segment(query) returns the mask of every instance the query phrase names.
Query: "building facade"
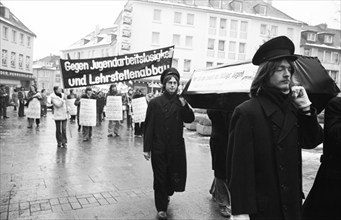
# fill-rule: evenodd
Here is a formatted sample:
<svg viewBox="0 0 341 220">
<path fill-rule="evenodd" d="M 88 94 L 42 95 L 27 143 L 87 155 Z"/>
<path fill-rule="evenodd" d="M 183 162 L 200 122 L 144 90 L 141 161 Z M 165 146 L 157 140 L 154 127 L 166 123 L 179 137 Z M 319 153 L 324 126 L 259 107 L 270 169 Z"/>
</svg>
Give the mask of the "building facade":
<svg viewBox="0 0 341 220">
<path fill-rule="evenodd" d="M 10 95 L 16 87 L 24 87 L 28 89 L 32 83 L 34 79 L 32 73 L 34 38 L 37 36 L 28 28 L 4 5 L 0 2 L 0 47 L 1 53 L 0 76 L 0 84 L 6 85 L 6 89 Z"/>
<path fill-rule="evenodd" d="M 341 52 L 341 30 L 334 29 L 328 28 L 326 24 L 320 24 L 315 26 L 304 25 L 302 28 L 301 37 L 301 54 L 303 55 L 317 57 L 328 72 L 331 77 L 335 81 L 339 88 L 341 88 Z"/>
<path fill-rule="evenodd" d="M 63 87 L 62 79 L 61 75 L 60 66 L 60 56 L 52 55 L 51 55 L 34 62 L 33 65 L 33 75 L 35 79 L 35 84 L 36 84 L 39 91 L 43 89 L 45 89 L 46 90 L 48 94 L 52 92 L 53 92 L 53 87 L 56 86 Z"/>
<path fill-rule="evenodd" d="M 298 49 L 300 44 L 300 34 L 302 22 L 297 21 L 272 6 L 268 1 L 211 0 L 129 0 L 115 22 L 118 28 L 117 33 L 117 54 L 131 53 L 163 47 L 175 45 L 173 67 L 178 68 L 184 81 L 188 80 L 193 70 L 213 66 L 233 63 L 250 60 L 261 44 L 274 37 L 281 35 L 286 35 L 292 40 Z"/>
<path fill-rule="evenodd" d="M 79 59 L 106 56 L 113 56 L 155 49 L 175 45 L 175 49 L 172 66 L 178 69 L 181 75 L 181 83 L 185 84 L 194 70 L 213 66 L 233 63 L 250 60 L 257 49 L 267 40 L 280 35 L 287 35 L 299 49 L 302 23 L 290 17 L 272 6 L 271 1 L 213 0 L 128 0 L 121 12 L 117 17 L 113 28 L 94 31 L 63 51 L 63 58 Z M 155 82 L 159 82 L 159 77 L 151 77 L 139 81 L 147 87 Z M 98 41 L 100 35 L 102 40 Z"/>
</svg>

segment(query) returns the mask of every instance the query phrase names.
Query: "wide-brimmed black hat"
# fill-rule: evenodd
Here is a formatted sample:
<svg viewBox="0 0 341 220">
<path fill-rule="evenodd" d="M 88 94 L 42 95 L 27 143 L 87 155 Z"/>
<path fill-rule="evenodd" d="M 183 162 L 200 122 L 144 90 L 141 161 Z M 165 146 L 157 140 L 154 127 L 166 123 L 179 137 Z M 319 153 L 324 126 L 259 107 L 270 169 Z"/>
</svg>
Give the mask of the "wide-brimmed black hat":
<svg viewBox="0 0 341 220">
<path fill-rule="evenodd" d="M 266 61 L 275 60 L 281 58 L 286 58 L 293 61 L 297 59 L 297 56 L 294 55 L 295 47 L 293 43 L 290 39 L 285 36 L 281 36 L 274 38 L 266 42 L 261 46 L 259 48 L 256 52 L 251 62 L 255 65 L 259 65 L 264 62 Z"/>
<path fill-rule="evenodd" d="M 172 68 L 168 68 L 164 70 L 161 75 L 160 80 L 163 85 L 164 78 L 169 75 L 173 75 L 177 77 L 180 81 L 180 75 L 178 71 L 176 70 L 178 69 Z"/>
</svg>

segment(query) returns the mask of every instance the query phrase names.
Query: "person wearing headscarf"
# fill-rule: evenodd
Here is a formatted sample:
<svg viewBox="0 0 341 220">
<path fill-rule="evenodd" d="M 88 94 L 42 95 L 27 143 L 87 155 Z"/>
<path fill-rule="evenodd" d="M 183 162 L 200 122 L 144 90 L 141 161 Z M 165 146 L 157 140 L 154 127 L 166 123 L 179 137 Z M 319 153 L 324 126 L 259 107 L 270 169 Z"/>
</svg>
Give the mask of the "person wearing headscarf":
<svg viewBox="0 0 341 220">
<path fill-rule="evenodd" d="M 250 88 L 251 99 L 246 101 L 235 108 L 230 123 L 227 156 L 227 181 L 231 196 L 232 219 L 271 220 L 300 220 L 303 196 L 302 183 L 302 167 L 301 148 L 312 149 L 322 143 L 323 135 L 322 129 L 317 120 L 316 109 L 312 106 L 305 89 L 297 84 L 294 79 L 295 69 L 293 63 L 297 58 L 294 54 L 295 47 L 292 41 L 284 36 L 279 36 L 268 41 L 259 48 L 252 59 L 252 63 L 259 66 L 258 70 Z"/>
<path fill-rule="evenodd" d="M 185 144 L 183 136 L 183 129 L 184 123 L 191 123 L 194 119 L 194 113 L 187 103 L 186 100 L 178 95 L 178 90 L 180 75 L 178 71 L 174 68 L 168 68 L 163 71 L 161 75 L 161 82 L 163 86 L 163 94 L 153 99 L 149 102 L 146 114 L 143 145 L 144 156 L 147 161 L 151 158 L 151 163 L 154 175 L 154 181 L 153 185 L 154 193 L 154 197 L 158 219 L 167 219 L 167 210 L 170 196 L 175 192 L 183 192 L 185 189 L 187 173 Z"/>
</svg>

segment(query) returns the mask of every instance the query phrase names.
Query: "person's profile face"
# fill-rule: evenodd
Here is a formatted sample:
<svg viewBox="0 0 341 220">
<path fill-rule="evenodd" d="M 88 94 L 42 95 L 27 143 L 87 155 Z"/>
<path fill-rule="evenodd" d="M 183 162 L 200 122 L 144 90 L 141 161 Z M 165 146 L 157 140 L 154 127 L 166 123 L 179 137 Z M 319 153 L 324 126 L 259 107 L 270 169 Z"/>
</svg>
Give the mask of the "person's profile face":
<svg viewBox="0 0 341 220">
<path fill-rule="evenodd" d="M 273 87 L 278 89 L 285 94 L 288 94 L 290 91 L 290 85 L 292 73 L 293 71 L 290 64 L 287 60 L 282 60 L 280 64 L 276 69 L 274 73 L 270 76 L 269 81 L 268 83 L 270 87 Z"/>
<path fill-rule="evenodd" d="M 166 85 L 165 87 L 166 91 L 170 94 L 174 94 L 172 93 L 176 92 L 177 88 L 178 88 L 178 84 L 177 80 L 173 77 L 171 77 L 171 78 L 167 83 L 166 81 Z"/>
</svg>

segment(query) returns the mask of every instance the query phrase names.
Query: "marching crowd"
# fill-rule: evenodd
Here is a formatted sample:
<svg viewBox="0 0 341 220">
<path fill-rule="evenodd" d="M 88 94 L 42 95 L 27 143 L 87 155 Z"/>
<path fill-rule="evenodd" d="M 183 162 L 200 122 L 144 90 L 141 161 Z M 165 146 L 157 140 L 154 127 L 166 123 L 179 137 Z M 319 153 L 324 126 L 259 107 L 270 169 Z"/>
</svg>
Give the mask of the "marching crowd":
<svg viewBox="0 0 341 220">
<path fill-rule="evenodd" d="M 280 220 L 339 219 L 338 210 L 341 206 L 341 169 L 340 157 L 341 153 L 341 97 L 333 97 L 326 108 L 324 130 L 317 120 L 317 113 L 310 100 L 306 91 L 295 78 L 295 68 L 293 64 L 297 57 L 294 53 L 294 45 L 288 37 L 281 36 L 272 39 L 262 45 L 255 54 L 252 60 L 253 64 L 259 66 L 250 89 L 250 99 L 231 110 L 208 110 L 208 115 L 212 122 L 212 131 L 210 142 L 214 180 L 209 191 L 214 201 L 218 204 L 221 215 L 236 220 Z M 193 122 L 195 117 L 192 109 L 178 91 L 180 75 L 176 68 L 168 68 L 161 74 L 162 94 L 149 100 L 144 123 L 135 123 L 135 135 L 143 137 L 143 150 L 145 159 L 151 162 L 154 180 L 153 184 L 155 205 L 158 219 L 168 219 L 167 211 L 171 196 L 176 192 L 185 192 L 187 172 L 185 142 L 183 136 L 183 124 Z M 82 104 L 81 99 L 97 99 L 97 122 L 101 123 L 105 115 L 106 98 L 112 96 L 121 96 L 123 104 L 127 106 L 125 110 L 128 126 L 132 126 L 131 100 L 145 96 L 138 88 L 134 93 L 131 89 L 125 96 L 119 93 L 116 84 L 112 84 L 107 94 L 101 92 L 94 93 L 91 88 L 86 88 L 83 94 L 78 97 L 71 88 L 70 93 L 66 96 L 59 87 L 55 87 L 50 101 L 53 107 L 53 115 L 56 125 L 57 147 L 67 147 L 66 128 L 67 119 L 78 122 L 79 128 L 83 133 L 83 141 L 90 141 L 92 134 L 92 126 L 82 126 L 79 122 L 79 109 Z M 305 201 L 302 189 L 302 157 L 301 149 L 311 149 L 316 147 L 323 142 L 323 153 L 319 170 L 313 186 Z M 34 122 L 39 126 L 39 118 L 46 116 L 46 107 L 48 103 L 45 91 L 38 92 L 34 85 L 26 95 L 21 88 L 17 91 L 18 117 L 24 117 L 24 105 L 35 106 L 41 110 L 40 115 L 28 115 L 28 128 L 32 128 Z M 120 120 L 108 120 L 108 137 L 119 136 Z M 75 99 L 74 103 L 77 107 L 77 113 L 69 116 L 66 99 Z M 3 118 L 8 118 L 2 103 L 1 112 Z M 1 88 L 1 103 L 6 96 L 3 88 Z"/>
</svg>

